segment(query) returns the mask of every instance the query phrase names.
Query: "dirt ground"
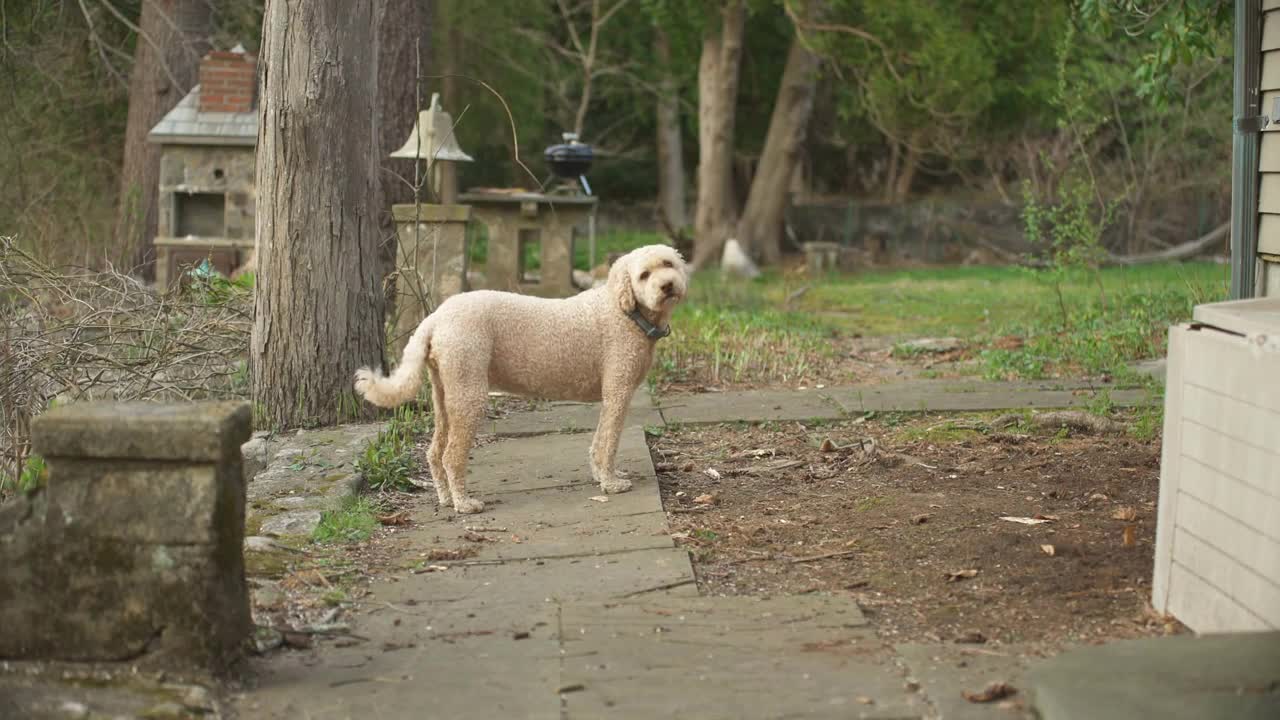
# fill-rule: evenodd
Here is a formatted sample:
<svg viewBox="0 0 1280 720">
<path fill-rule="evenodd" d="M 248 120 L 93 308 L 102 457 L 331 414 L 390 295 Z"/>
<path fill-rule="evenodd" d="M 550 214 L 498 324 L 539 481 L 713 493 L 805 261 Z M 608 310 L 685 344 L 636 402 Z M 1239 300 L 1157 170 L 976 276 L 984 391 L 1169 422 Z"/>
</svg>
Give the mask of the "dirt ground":
<svg viewBox="0 0 1280 720">
<path fill-rule="evenodd" d="M 852 593 L 888 641 L 1063 643 L 1180 632 L 1180 626 L 1149 611 L 1160 441 L 1140 441 L 1125 435 L 1076 437 L 1063 431 L 989 431 L 990 416 L 887 416 L 860 423 L 803 426 L 797 423 L 688 429 L 649 438 L 673 532 L 692 553 L 701 589 L 707 594 L 790 594 L 820 591 Z M 1001 517 L 1030 518 L 1035 524 L 1021 524 Z"/>
</svg>

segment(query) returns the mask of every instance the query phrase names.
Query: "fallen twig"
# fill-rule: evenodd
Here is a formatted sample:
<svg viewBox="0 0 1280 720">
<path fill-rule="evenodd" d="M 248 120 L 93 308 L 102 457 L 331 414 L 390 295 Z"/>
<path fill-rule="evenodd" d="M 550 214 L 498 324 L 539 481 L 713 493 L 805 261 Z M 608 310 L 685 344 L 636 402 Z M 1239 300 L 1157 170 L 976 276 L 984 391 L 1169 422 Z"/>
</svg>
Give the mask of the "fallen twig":
<svg viewBox="0 0 1280 720">
<path fill-rule="evenodd" d="M 631 592 L 616 596 L 618 598 L 627 598 L 644 594 L 671 589 L 695 583 L 695 579 L 691 578 L 664 584 Z"/>
<path fill-rule="evenodd" d="M 804 563 L 833 558 L 846 557 L 861 552 L 854 548 L 853 550 L 844 550 L 797 558 L 791 558 L 786 561 L 793 564 L 798 563 Z"/>
</svg>

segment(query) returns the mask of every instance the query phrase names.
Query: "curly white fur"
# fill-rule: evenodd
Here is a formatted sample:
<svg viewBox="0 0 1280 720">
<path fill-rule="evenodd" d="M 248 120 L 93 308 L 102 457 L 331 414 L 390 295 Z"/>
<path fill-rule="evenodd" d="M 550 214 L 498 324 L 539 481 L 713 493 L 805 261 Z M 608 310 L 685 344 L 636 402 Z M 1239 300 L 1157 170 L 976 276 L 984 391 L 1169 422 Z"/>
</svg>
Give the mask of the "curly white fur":
<svg viewBox="0 0 1280 720">
<path fill-rule="evenodd" d="M 412 399 L 421 387 L 424 365 L 431 378 L 435 428 L 428 458 L 440 503 L 463 513 L 480 512 L 484 504 L 466 494 L 465 464 L 478 427 L 484 418 L 490 388 L 548 400 L 602 401 L 601 414 L 589 455 L 593 477 L 606 493 L 629 490 L 630 482 L 615 475 L 614 464 L 619 437 L 632 396 L 651 365 L 655 345 L 628 315 L 635 308 L 654 326 L 666 326 L 675 307 L 687 292 L 688 273 L 681 255 L 666 245 L 654 245 L 636 249 L 614 262 L 605 285 L 565 299 L 546 299 L 495 291 L 474 291 L 450 297 L 415 330 L 395 371 L 389 377 L 365 367 L 356 373 L 355 390 L 369 402 L 388 408 Z"/>
</svg>

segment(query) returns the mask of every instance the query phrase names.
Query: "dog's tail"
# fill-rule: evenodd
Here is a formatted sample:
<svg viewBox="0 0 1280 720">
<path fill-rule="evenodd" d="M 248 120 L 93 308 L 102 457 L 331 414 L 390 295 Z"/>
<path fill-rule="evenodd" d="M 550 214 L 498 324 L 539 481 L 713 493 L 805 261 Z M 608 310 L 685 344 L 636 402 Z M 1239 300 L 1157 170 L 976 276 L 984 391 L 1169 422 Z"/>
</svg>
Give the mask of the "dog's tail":
<svg viewBox="0 0 1280 720">
<path fill-rule="evenodd" d="M 356 372 L 354 386 L 357 393 L 369 402 L 380 407 L 395 407 L 415 397 L 422 383 L 424 366 L 429 348 L 434 316 L 428 316 L 417 327 L 406 346 L 400 362 L 391 375 L 383 376 L 380 369 L 361 368 Z"/>
</svg>

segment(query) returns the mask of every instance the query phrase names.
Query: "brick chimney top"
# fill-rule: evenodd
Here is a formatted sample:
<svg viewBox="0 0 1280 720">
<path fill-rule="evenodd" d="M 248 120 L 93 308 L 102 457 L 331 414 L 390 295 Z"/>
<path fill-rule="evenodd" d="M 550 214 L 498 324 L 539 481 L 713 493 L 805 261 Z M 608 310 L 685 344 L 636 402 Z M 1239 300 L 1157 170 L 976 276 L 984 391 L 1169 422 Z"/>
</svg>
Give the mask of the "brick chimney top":
<svg viewBox="0 0 1280 720">
<path fill-rule="evenodd" d="M 256 58 L 246 53 L 238 44 L 232 51 L 212 51 L 202 59 L 199 69 L 199 112 L 219 112 L 242 113 L 252 111 L 256 92 Z"/>
</svg>

